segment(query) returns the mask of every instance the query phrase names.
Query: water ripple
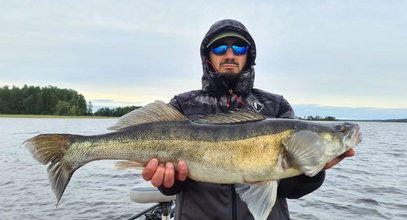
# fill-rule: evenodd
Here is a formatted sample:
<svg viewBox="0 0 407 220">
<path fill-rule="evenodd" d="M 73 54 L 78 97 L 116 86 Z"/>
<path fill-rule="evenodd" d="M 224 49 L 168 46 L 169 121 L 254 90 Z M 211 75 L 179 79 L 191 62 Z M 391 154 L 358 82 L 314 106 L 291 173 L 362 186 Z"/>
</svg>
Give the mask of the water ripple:
<svg viewBox="0 0 407 220">
<path fill-rule="evenodd" d="M 21 144 L 26 139 L 39 133 L 53 132 L 95 134 L 107 132 L 105 128 L 113 124 L 114 120 L 108 119 L 93 120 L 41 119 L 36 120 L 28 119 L 0 119 L 0 124 L 6 125 L 8 129 L 0 130 L 0 162 L 3 168 L 0 177 L 0 219 L 39 219 L 43 220 L 66 219 L 84 220 L 89 219 L 125 219 L 151 205 L 149 204 L 136 204 L 130 201 L 129 190 L 138 184 L 145 184 L 140 175 L 140 171 L 130 170 L 119 171 L 114 169 L 113 161 L 99 161 L 90 163 L 75 172 L 57 209 L 55 206 L 56 200 L 49 183 L 45 166 L 38 164 Z M 350 219 L 371 220 L 393 219 L 398 220 L 407 219 L 407 137 L 407 123 L 370 123 L 364 122 L 360 123 L 364 138 L 363 142 L 356 149 L 357 153 L 355 157 L 348 158 L 333 168 L 328 170 L 325 182 L 320 189 L 299 199 L 288 201 L 292 218 L 294 220 L 310 219 L 323 220 L 329 219 L 336 220 Z"/>
</svg>

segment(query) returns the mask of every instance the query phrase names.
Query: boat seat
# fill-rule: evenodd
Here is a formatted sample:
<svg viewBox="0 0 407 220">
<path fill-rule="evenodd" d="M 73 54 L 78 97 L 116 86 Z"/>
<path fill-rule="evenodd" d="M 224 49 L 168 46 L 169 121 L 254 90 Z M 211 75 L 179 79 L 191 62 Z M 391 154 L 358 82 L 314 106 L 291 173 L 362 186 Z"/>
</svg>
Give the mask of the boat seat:
<svg viewBox="0 0 407 220">
<path fill-rule="evenodd" d="M 130 190 L 130 197 L 133 202 L 140 203 L 154 203 L 167 202 L 175 200 L 176 195 L 171 196 L 167 196 L 163 194 L 155 187 L 138 187 Z"/>
</svg>

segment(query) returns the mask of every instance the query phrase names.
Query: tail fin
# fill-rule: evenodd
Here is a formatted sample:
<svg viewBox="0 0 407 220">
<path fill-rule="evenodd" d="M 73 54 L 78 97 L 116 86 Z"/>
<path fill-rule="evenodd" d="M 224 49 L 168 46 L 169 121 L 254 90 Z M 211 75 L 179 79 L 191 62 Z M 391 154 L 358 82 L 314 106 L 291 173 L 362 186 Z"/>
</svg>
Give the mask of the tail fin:
<svg viewBox="0 0 407 220">
<path fill-rule="evenodd" d="M 80 167 L 73 167 L 68 161 L 64 160 L 64 156 L 67 149 L 69 148 L 72 141 L 77 135 L 61 134 L 43 134 L 32 138 L 25 141 L 26 146 L 30 151 L 34 158 L 42 164 L 46 164 L 51 163 L 48 168 L 48 172 L 49 178 L 53 191 L 57 198 L 57 206 L 59 202 L 71 177 L 76 169 Z"/>
</svg>

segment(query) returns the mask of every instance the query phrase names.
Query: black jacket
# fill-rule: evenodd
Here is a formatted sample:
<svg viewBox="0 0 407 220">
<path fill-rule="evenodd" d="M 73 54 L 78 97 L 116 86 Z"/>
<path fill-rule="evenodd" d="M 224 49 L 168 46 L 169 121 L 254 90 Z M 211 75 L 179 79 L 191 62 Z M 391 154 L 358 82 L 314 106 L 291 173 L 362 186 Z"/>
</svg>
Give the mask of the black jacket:
<svg viewBox="0 0 407 220">
<path fill-rule="evenodd" d="M 254 69 L 256 53 L 255 43 L 246 28 L 238 21 L 228 19 L 219 21 L 212 26 L 204 38 L 201 45 L 201 55 L 203 66 L 202 89 L 188 92 L 177 95 L 170 102 L 170 104 L 192 119 L 197 116 L 201 115 L 227 112 L 236 108 L 243 109 L 249 109 L 260 113 L 269 118 L 295 118 L 293 110 L 287 101 L 281 96 L 253 88 L 254 78 L 255 73 Z M 177 220 L 198 219 L 239 219 L 244 220 L 253 219 L 245 203 L 241 201 L 235 190 L 234 184 L 216 184 L 199 182 L 188 179 L 183 182 L 176 181 L 173 187 L 169 188 L 159 187 L 159 190 L 166 195 L 172 195 L 177 194 L 176 207 L 176 211 L 175 215 Z M 232 30 L 240 33 L 251 42 L 248 53 L 248 61 L 246 66 L 233 87 L 217 73 L 213 70 L 208 62 L 208 56 L 206 46 L 214 35 L 225 30 Z M 278 196 L 276 202 L 268 219 L 290 219 L 287 205 L 286 198 L 299 198 L 319 188 L 323 182 L 326 173 L 323 172 L 311 178 L 303 175 L 291 178 L 280 180 L 278 190 Z"/>
</svg>

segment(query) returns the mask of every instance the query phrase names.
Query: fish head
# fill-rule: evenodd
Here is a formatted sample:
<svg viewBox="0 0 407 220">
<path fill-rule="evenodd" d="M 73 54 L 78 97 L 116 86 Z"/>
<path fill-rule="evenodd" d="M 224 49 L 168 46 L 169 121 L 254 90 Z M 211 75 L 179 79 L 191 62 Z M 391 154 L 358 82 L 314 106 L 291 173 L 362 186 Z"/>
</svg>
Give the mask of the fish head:
<svg viewBox="0 0 407 220">
<path fill-rule="evenodd" d="M 283 141 L 283 144 L 288 153 L 290 163 L 297 167 L 309 176 L 313 176 L 322 170 L 326 163 L 350 149 L 354 147 L 361 142 L 361 134 L 359 125 L 347 122 L 341 123 L 321 123 L 307 122 L 303 121 L 295 126 L 295 131 Z"/>
<path fill-rule="evenodd" d="M 359 144 L 361 142 L 362 138 L 359 125 L 355 123 L 346 122 L 338 123 L 320 123 L 308 122 L 304 122 L 296 125 L 295 130 L 296 132 L 301 131 L 306 131 L 311 132 L 317 135 L 326 143 L 336 143 L 341 145 L 343 152 L 352 148 Z"/>
<path fill-rule="evenodd" d="M 336 125 L 336 128 L 341 131 L 342 131 L 343 135 L 343 136 L 342 140 L 345 147 L 345 150 L 348 150 L 354 147 L 359 144 L 362 140 L 362 135 L 360 131 L 360 126 L 357 124 L 346 122 L 345 123 Z"/>
</svg>

